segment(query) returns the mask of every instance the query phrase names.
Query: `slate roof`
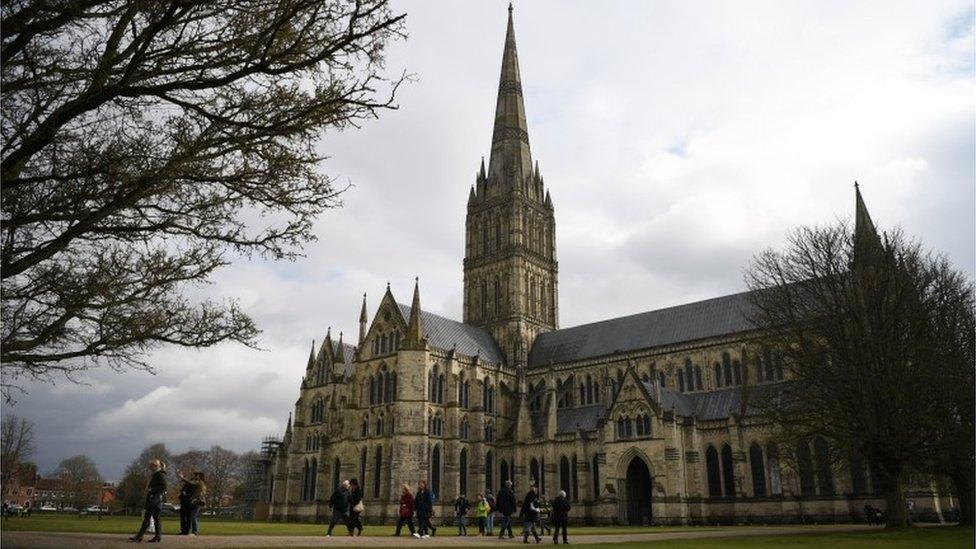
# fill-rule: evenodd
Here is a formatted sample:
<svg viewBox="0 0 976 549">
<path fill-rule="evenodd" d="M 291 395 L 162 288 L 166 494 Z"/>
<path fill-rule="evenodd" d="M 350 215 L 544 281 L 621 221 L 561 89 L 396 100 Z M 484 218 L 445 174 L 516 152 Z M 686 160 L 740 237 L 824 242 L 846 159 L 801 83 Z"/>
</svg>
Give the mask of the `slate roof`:
<svg viewBox="0 0 976 549">
<path fill-rule="evenodd" d="M 355 365 L 353 361 L 357 348 L 353 345 L 343 342 L 343 350 L 344 366 L 343 370 L 345 378 L 349 378 L 355 370 Z M 339 342 L 333 342 L 333 349 L 334 353 L 338 353 L 339 346 Z"/>
<path fill-rule="evenodd" d="M 432 347 L 448 350 L 456 347 L 458 353 L 473 357 L 479 354 L 481 359 L 500 365 L 504 360 L 502 352 L 488 331 L 483 328 L 473 326 L 422 310 L 421 319 L 424 336 Z M 405 320 L 410 318 L 411 306 L 396 303 Z"/>
<path fill-rule="evenodd" d="M 576 432 L 577 426 L 584 431 L 591 431 L 597 428 L 599 422 L 604 416 L 606 412 L 606 407 L 602 404 L 597 405 L 591 405 L 582 407 L 561 409 L 557 410 L 556 427 L 557 434 Z"/>
<path fill-rule="evenodd" d="M 537 337 L 530 352 L 528 362 L 529 368 L 541 367 L 552 363 L 562 363 L 648 348 L 748 331 L 752 329 L 752 324 L 746 319 L 745 314 L 750 306 L 748 298 L 749 291 L 711 299 L 544 333 Z"/>
</svg>

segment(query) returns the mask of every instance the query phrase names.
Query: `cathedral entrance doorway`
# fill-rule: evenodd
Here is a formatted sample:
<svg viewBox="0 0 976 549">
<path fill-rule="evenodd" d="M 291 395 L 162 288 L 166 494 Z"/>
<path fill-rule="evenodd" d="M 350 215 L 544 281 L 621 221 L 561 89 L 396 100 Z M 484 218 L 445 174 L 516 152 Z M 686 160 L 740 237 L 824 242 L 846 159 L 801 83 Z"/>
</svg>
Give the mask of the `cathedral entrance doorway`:
<svg viewBox="0 0 976 549">
<path fill-rule="evenodd" d="M 627 468 L 626 479 L 626 519 L 628 525 L 650 525 L 651 513 L 651 503 L 652 485 L 649 469 L 643 460 L 635 456 L 630 462 Z"/>
</svg>

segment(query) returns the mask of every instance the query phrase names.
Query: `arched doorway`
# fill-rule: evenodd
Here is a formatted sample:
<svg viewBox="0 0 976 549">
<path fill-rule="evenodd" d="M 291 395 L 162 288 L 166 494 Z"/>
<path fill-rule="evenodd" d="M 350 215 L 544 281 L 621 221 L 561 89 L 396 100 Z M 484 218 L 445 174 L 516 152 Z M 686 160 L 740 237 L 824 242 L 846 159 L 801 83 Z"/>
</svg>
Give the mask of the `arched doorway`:
<svg viewBox="0 0 976 549">
<path fill-rule="evenodd" d="M 651 476 L 648 468 L 644 461 L 638 457 L 633 457 L 628 466 L 626 476 L 626 511 L 627 525 L 650 525 L 651 513 L 651 499 L 652 489 Z"/>
</svg>

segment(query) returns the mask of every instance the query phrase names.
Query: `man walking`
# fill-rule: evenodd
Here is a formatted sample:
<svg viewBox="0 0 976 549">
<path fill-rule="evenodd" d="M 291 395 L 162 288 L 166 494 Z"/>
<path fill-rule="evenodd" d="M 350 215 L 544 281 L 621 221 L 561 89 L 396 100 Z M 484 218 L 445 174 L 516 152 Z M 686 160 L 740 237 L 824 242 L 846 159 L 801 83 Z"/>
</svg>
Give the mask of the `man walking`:
<svg viewBox="0 0 976 549">
<path fill-rule="evenodd" d="M 458 527 L 458 536 L 467 536 L 466 521 L 466 514 L 471 506 L 463 493 L 462 492 L 454 502 L 454 509 Z"/>
<path fill-rule="evenodd" d="M 568 544 L 567 536 L 568 516 L 570 509 L 570 505 L 565 491 L 561 490 L 555 499 L 552 503 L 552 519 L 554 528 L 553 535 L 553 540 L 554 544 L 558 544 L 558 538 L 561 528 L 563 543 Z"/>
<path fill-rule="evenodd" d="M 512 489 L 512 482 L 507 480 L 497 496 L 497 507 L 498 511 L 501 515 L 501 525 L 499 539 L 503 539 L 507 530 L 509 538 L 514 538 L 511 526 L 512 516 L 516 509 L 517 504 L 517 500 Z"/>
<path fill-rule="evenodd" d="M 331 537 L 334 526 L 337 522 L 341 522 L 348 530 L 349 524 L 348 520 L 349 502 L 348 481 L 343 481 L 334 491 L 329 500 L 329 506 L 332 512 L 329 525 L 326 536 Z"/>
</svg>

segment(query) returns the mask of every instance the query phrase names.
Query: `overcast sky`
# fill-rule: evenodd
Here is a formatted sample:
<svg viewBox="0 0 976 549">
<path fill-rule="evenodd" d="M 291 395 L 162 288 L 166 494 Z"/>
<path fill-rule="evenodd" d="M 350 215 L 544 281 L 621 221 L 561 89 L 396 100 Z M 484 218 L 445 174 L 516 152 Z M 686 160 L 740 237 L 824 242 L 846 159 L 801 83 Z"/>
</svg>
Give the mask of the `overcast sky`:
<svg viewBox="0 0 976 549">
<path fill-rule="evenodd" d="M 795 225 L 826 223 L 853 216 L 853 180 L 858 180 L 872 216 L 881 228 L 900 226 L 971 274 L 974 270 L 974 11 L 971 2 L 823 2 L 549 1 L 515 2 L 515 23 L 532 152 L 552 193 L 557 223 L 560 324 L 564 327 L 744 290 L 742 273 L 752 255 L 766 246 L 781 247 L 786 232 Z M 399 96 L 400 107 L 358 130 L 324 135 L 321 150 L 331 158 L 320 169 L 355 185 L 345 196 L 345 207 L 322 216 L 305 260 L 283 264 L 249 261 L 222 270 L 207 292 L 238 297 L 263 329 L 263 352 L 230 345 L 200 351 L 161 349 L 150 358 L 159 374 L 89 371 L 86 385 L 33 386 L 12 411 L 36 422 L 40 470 L 48 473 L 64 456 L 89 453 L 106 477 L 114 480 L 144 445 L 162 440 L 175 452 L 218 444 L 237 450 L 255 449 L 263 436 L 280 433 L 293 406 L 312 340 L 321 341 L 329 326 L 355 340 L 361 295 L 368 291 L 371 313 L 389 280 L 398 300 L 409 302 L 414 276 L 420 276 L 423 307 L 454 319 L 461 316 L 461 268 L 465 203 L 482 155 L 488 155 L 508 2 L 394 1 L 394 8 L 408 13 L 409 40 L 393 44 L 387 62 L 391 76 L 403 70 L 419 75 Z"/>
</svg>

